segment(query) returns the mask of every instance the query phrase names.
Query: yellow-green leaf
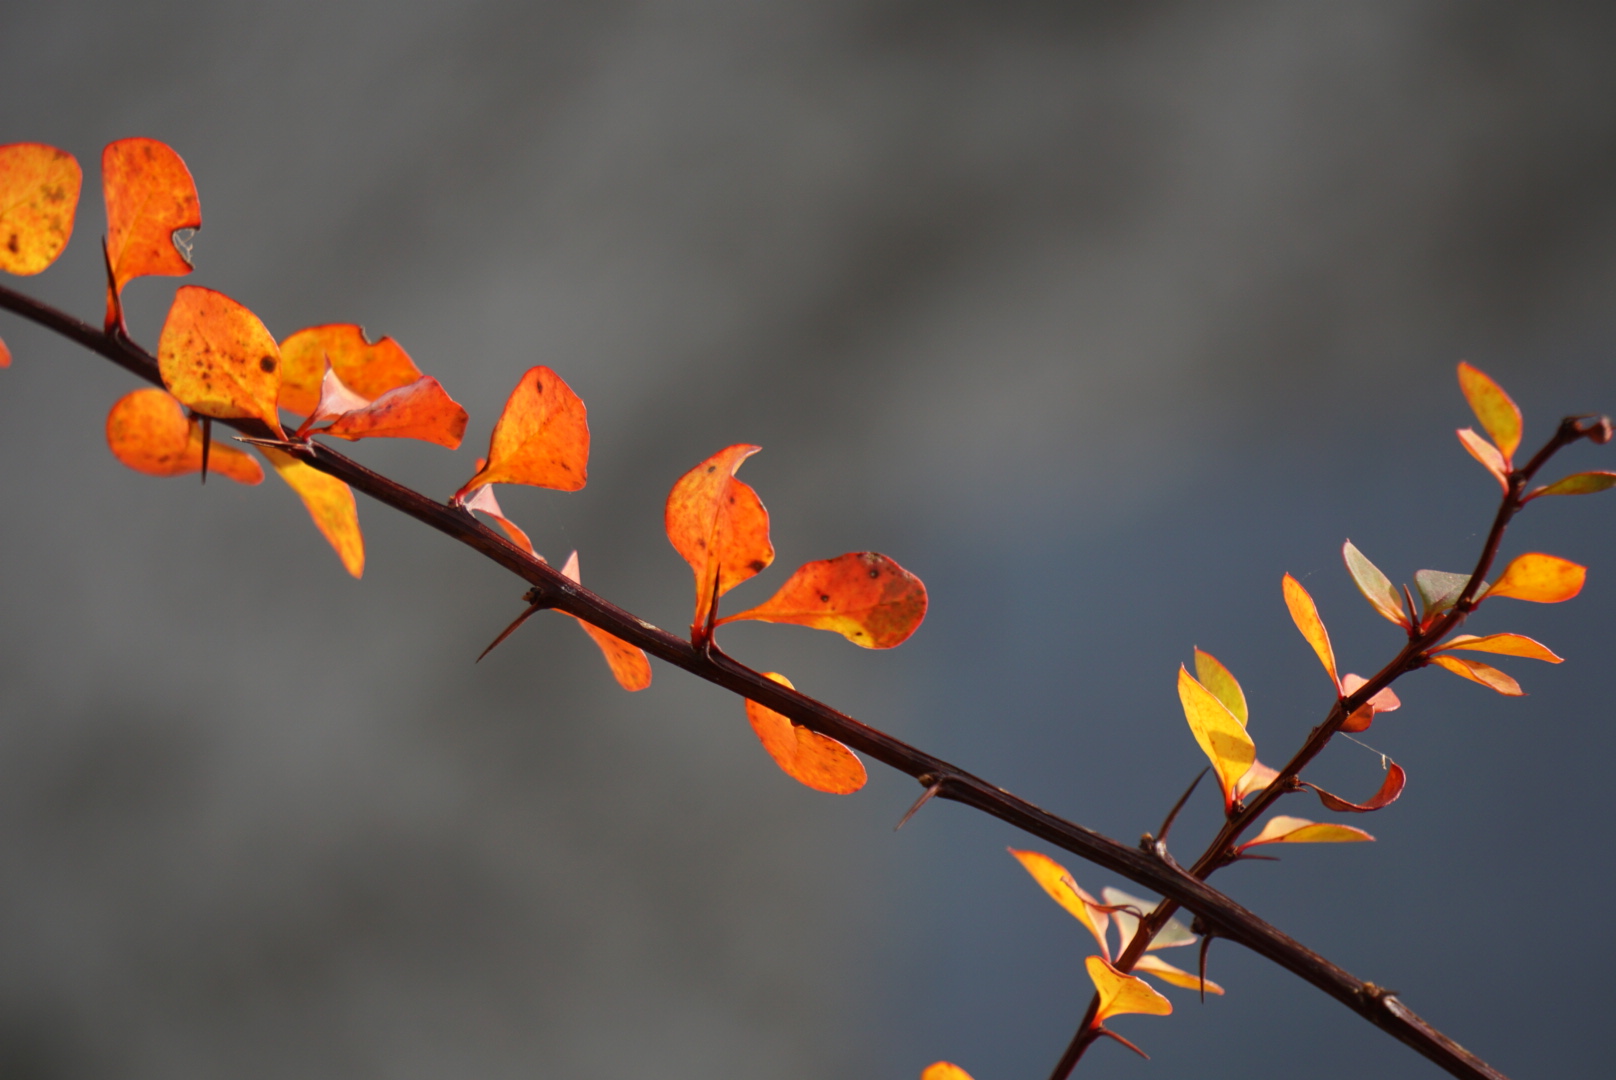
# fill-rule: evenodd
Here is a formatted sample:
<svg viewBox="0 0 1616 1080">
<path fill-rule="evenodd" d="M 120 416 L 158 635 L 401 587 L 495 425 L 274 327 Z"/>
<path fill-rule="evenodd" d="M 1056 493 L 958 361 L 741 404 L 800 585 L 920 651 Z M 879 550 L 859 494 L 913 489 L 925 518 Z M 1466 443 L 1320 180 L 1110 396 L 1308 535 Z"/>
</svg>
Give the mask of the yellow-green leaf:
<svg viewBox="0 0 1616 1080">
<path fill-rule="evenodd" d="M 1366 557 L 1348 540 L 1343 547 L 1343 559 L 1351 577 L 1363 596 L 1377 612 L 1390 621 L 1405 628 L 1410 624 L 1400 594 L 1388 577 Z"/>
<path fill-rule="evenodd" d="M 1595 493 L 1606 490 L 1616 485 L 1616 472 L 1604 471 L 1590 471 L 1569 475 L 1532 493 L 1527 498 L 1533 498 L 1544 495 L 1573 495 Z"/>
<path fill-rule="evenodd" d="M 1169 918 L 1152 940 L 1146 951 L 1192 945 L 1199 939 L 1179 918 Z M 1102 898 L 1106 906 L 1114 908 L 1131 908 L 1147 914 L 1157 907 L 1157 902 L 1138 898 L 1116 888 L 1108 886 L 1102 890 Z M 1127 948 L 1138 928 L 1139 918 L 1127 910 L 1116 910 L 1110 913 L 1117 925 L 1119 936 L 1119 953 Z"/>
<path fill-rule="evenodd" d="M 1231 672 L 1214 657 L 1197 647 L 1194 651 L 1197 679 L 1207 689 L 1237 718 L 1243 727 L 1248 726 L 1248 707 L 1242 688 Z"/>
<path fill-rule="evenodd" d="M 1197 742 L 1212 764 L 1224 794 L 1226 808 L 1232 805 L 1237 783 L 1250 768 L 1256 757 L 1254 744 L 1237 717 L 1209 690 L 1191 676 L 1181 664 L 1178 680 L 1178 691 L 1187 721 Z"/>
</svg>

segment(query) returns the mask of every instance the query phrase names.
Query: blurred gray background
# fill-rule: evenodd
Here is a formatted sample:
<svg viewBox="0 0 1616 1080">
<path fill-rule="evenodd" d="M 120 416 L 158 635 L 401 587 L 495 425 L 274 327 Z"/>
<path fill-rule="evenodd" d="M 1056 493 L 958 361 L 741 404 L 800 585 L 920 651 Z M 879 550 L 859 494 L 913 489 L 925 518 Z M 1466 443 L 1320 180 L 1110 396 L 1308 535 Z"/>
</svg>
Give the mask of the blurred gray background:
<svg viewBox="0 0 1616 1080">
<path fill-rule="evenodd" d="M 796 627 L 734 626 L 723 641 L 739 657 L 1055 810 L 1128 841 L 1151 828 L 1202 763 L 1176 705 L 1174 670 L 1200 644 L 1245 682 L 1260 755 L 1279 763 L 1328 707 L 1329 687 L 1283 611 L 1278 580 L 1294 572 L 1318 597 L 1346 670 L 1373 671 L 1399 639 L 1354 593 L 1336 554 L 1348 536 L 1393 576 L 1470 566 L 1497 490 L 1451 435 L 1469 422 L 1452 367 L 1469 358 L 1516 394 L 1535 443 L 1564 412 L 1616 410 L 1616 10 L 1592 4 L 1108 4 L 820 2 L 815 3 L 7 4 L 0 13 L 0 142 L 42 140 L 77 153 L 87 173 L 77 234 L 65 258 L 22 288 L 99 320 L 100 147 L 135 133 L 171 142 L 197 177 L 204 215 L 192 278 L 250 305 L 277 335 L 335 320 L 394 336 L 472 412 L 464 448 L 367 442 L 355 456 L 439 496 L 463 481 L 523 368 L 551 364 L 588 402 L 595 451 L 584 493 L 502 490 L 504 505 L 552 559 L 579 548 L 587 584 L 670 629 L 687 625 L 691 576 L 661 534 L 661 499 L 682 471 L 730 442 L 765 446 L 743 471 L 772 511 L 779 561 L 731 602 L 756 603 L 801 562 L 861 548 L 889 552 L 929 583 L 932 616 L 902 650 L 874 654 Z M 150 480 L 115 464 L 100 435 L 107 408 L 133 384 L 120 370 L 5 315 L 0 330 L 16 356 L 0 395 L 0 1074 L 8 1078 L 905 1077 L 946 1056 L 984 1079 L 1045 1076 L 1087 1000 L 1086 937 L 1002 852 L 1017 835 L 961 808 L 936 804 L 894 835 L 916 785 L 877 767 L 859 796 L 821 797 L 789 781 L 763 756 L 735 700 L 659 664 L 649 692 L 622 694 L 570 619 L 539 618 L 478 667 L 472 658 L 518 609 L 522 585 L 427 530 L 361 498 L 370 564 L 350 580 L 285 487 Z M 1378 844 L 1296 850 L 1219 875 L 1232 894 L 1519 1076 L 1603 1075 L 1615 1050 L 1609 921 L 1616 496 L 1535 503 L 1508 543 L 1591 563 L 1590 586 L 1572 605 L 1489 604 L 1471 629 L 1533 632 L 1569 658 L 1561 668 L 1504 659 L 1532 696 L 1511 701 L 1434 670 L 1398 684 L 1406 706 L 1363 736 L 1410 771 L 1403 801 L 1366 821 Z M 1302 983 L 1223 943 L 1211 963 L 1229 996 L 1116 1025 L 1156 1060 L 1101 1045 L 1080 1076 L 1436 1076 L 1435 1069 Z M 1376 754 L 1342 743 L 1315 776 L 1352 798 L 1379 784 Z M 128 290 L 134 336 L 154 346 L 175 279 L 142 279 Z M 1189 855 L 1213 827 L 1214 796 L 1203 790 L 1174 836 Z M 1567 466 L 1612 467 L 1613 454 L 1579 447 Z M 1126 884 L 1072 859 L 1082 885 Z"/>
</svg>

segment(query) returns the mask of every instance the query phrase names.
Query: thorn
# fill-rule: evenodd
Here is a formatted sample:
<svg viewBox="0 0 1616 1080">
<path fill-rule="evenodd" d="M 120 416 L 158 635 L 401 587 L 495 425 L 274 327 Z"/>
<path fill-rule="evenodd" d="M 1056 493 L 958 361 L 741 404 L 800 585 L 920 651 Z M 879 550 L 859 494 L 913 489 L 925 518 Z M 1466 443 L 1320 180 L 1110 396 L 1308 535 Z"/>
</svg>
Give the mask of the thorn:
<svg viewBox="0 0 1616 1080">
<path fill-rule="evenodd" d="M 269 447 L 286 451 L 306 451 L 312 448 L 307 441 L 267 438 L 260 438 L 237 434 L 233 437 L 236 441 L 251 445 Z"/>
<path fill-rule="evenodd" d="M 1201 770 L 1170 811 L 1157 834 L 1155 842 L 1159 844 L 1164 844 L 1168 834 L 1179 813 L 1193 792 L 1209 770 L 1210 765 Z"/>
<path fill-rule="evenodd" d="M 945 776 L 932 781 L 927 789 L 908 810 L 894 827 L 894 831 L 900 830 L 922 807 L 939 793 L 950 778 Z M 919 778 L 922 782 L 926 782 L 930 777 L 928 773 Z"/>
<path fill-rule="evenodd" d="M 202 437 L 201 460 L 201 483 L 205 484 L 207 479 L 211 444 L 211 428 L 212 418 L 205 415 L 201 417 Z"/>
<path fill-rule="evenodd" d="M 530 606 L 523 612 L 483 650 L 474 663 L 479 663 L 484 657 L 513 633 L 534 614 L 549 607 L 548 603 L 530 600 Z M 523 598 L 531 597 L 532 591 Z"/>
<path fill-rule="evenodd" d="M 1203 933 L 1199 951 L 1200 1000 L 1203 1005 L 1205 1001 L 1206 967 L 1208 950 L 1214 935 L 1210 933 Z"/>
<path fill-rule="evenodd" d="M 1117 1041 L 1149 1061 L 1149 1055 L 1132 1042 L 1120 1035 L 1103 1026 L 1099 1026 L 1094 1029 L 1098 1035 L 1107 1036 Z"/>
</svg>

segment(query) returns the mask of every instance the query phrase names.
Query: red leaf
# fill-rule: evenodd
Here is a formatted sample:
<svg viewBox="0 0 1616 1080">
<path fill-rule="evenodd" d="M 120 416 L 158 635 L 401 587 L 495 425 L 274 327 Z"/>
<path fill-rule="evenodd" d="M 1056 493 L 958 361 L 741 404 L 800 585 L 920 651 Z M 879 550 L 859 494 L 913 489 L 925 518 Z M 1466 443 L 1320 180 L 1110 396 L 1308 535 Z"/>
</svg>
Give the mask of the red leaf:
<svg viewBox="0 0 1616 1080">
<path fill-rule="evenodd" d="M 468 420 L 466 410 L 451 399 L 434 377 L 424 376 L 417 381 L 389 391 L 363 407 L 340 414 L 328 427 L 313 432 L 355 441 L 367 437 L 413 438 L 438 444 L 452 450 L 460 445 Z"/>
<path fill-rule="evenodd" d="M 1352 803 L 1328 792 L 1316 785 L 1303 781 L 1307 786 L 1313 789 L 1325 807 L 1334 811 L 1362 813 L 1375 811 L 1393 803 L 1400 797 L 1406 784 L 1406 772 L 1394 762 L 1389 762 L 1383 782 L 1375 795 L 1363 804 Z"/>
<path fill-rule="evenodd" d="M 322 392 L 323 378 L 329 367 L 347 388 L 366 400 L 374 400 L 389 391 L 410 384 L 421 377 L 422 373 L 394 338 L 384 337 L 373 343 L 367 340 L 361 327 L 353 324 L 328 324 L 299 330 L 281 342 L 282 376 L 279 406 L 304 417 L 313 414 Z"/>
<path fill-rule="evenodd" d="M 801 783 L 818 791 L 834 794 L 851 794 L 863 787 L 867 778 L 864 766 L 852 751 L 839 742 L 795 723 L 785 716 L 748 699 L 745 706 L 748 719 L 765 749 L 783 771 Z M 767 678 L 791 688 L 790 680 L 777 673 L 765 672 Z"/>
<path fill-rule="evenodd" d="M 567 384 L 548 367 L 537 366 L 528 370 L 511 394 L 492 433 L 486 465 L 453 496 L 460 503 L 468 493 L 487 483 L 515 483 L 573 492 L 586 486 L 590 439 L 585 406 Z"/>
<path fill-rule="evenodd" d="M 182 159 L 169 146 L 150 138 L 129 138 L 109 143 L 102 155 L 103 188 L 108 224 L 105 251 L 109 280 L 106 330 L 124 329 L 121 305 L 121 291 L 133 278 L 150 275 L 186 275 L 193 269 L 189 259 L 174 245 L 174 233 L 186 229 L 199 229 L 202 223 L 195 184 Z"/>
<path fill-rule="evenodd" d="M 704 640 L 717 598 L 767 567 L 774 559 L 767 512 L 752 487 L 734 478 L 739 466 L 761 447 L 739 444 L 723 449 L 681 477 L 670 492 L 665 509 L 665 528 L 671 543 L 695 573 L 696 604 L 692 624 L 693 640 Z"/>
<path fill-rule="evenodd" d="M 878 649 L 895 647 L 908 638 L 924 619 L 928 597 L 923 583 L 888 557 L 876 553 L 860 552 L 805 564 L 763 605 L 718 620 L 718 625 L 741 620 L 796 624 L 836 632 L 862 647 Z"/>
</svg>

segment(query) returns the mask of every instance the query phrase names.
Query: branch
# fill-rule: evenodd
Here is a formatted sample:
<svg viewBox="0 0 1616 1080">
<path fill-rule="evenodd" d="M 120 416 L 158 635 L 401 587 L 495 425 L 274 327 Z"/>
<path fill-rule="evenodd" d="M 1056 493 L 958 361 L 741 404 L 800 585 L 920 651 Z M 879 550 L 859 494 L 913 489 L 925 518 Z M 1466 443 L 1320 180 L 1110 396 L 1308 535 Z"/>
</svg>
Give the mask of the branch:
<svg viewBox="0 0 1616 1080">
<path fill-rule="evenodd" d="M 375 472 L 322 444 L 285 448 L 293 456 L 466 545 L 533 585 L 533 599 L 589 622 L 683 670 L 780 713 L 811 730 L 827 735 L 937 790 L 937 797 L 970 806 L 1163 895 L 1171 904 L 1193 911 L 1216 936 L 1240 943 L 1310 983 L 1458 1077 L 1485 1080 L 1506 1078 L 1414 1014 L 1393 993 L 1358 979 L 1312 951 L 1153 850 L 1141 850 L 1054 815 L 955 766 L 763 676 L 711 646 L 700 648 L 639 618 L 581 586 L 520 549 L 461 509 L 436 501 Z M 156 359 L 120 332 L 105 333 L 61 311 L 0 285 L 0 305 L 88 348 L 154 385 L 163 386 Z M 274 438 L 265 425 L 254 420 L 217 420 L 252 438 Z M 1366 697 L 1381 686 L 1378 676 L 1359 693 Z M 1141 931 L 1135 942 L 1150 940 Z"/>
</svg>

